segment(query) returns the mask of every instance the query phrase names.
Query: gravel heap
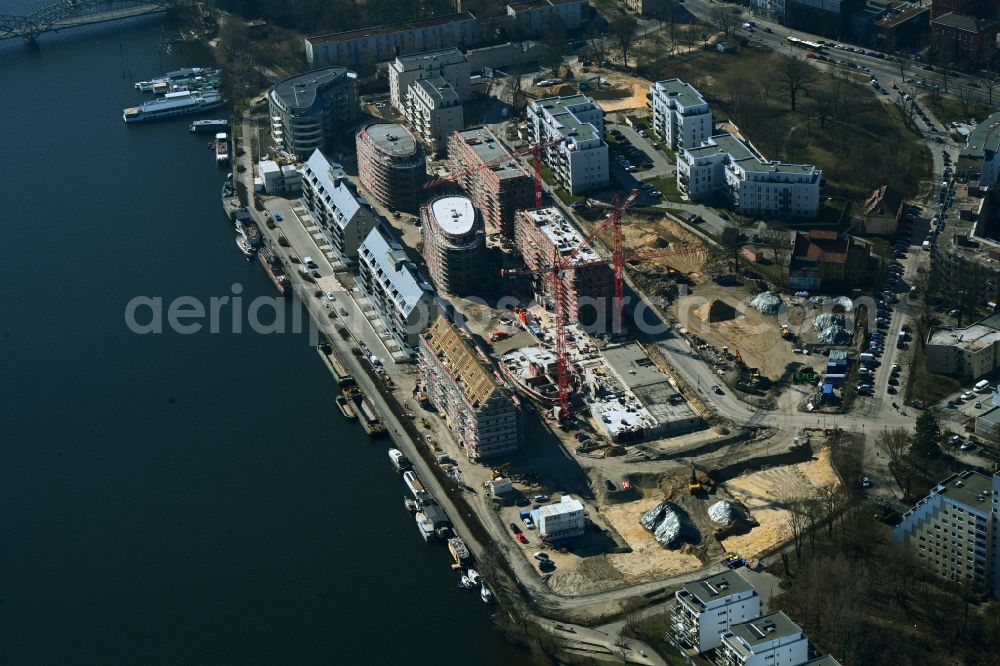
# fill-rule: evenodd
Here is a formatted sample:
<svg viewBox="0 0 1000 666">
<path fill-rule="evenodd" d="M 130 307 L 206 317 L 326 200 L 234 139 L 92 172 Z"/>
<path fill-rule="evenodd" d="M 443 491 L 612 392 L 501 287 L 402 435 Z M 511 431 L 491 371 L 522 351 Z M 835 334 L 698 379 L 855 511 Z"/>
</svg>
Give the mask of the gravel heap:
<svg viewBox="0 0 1000 666">
<path fill-rule="evenodd" d="M 681 525 L 679 515 L 673 510 L 668 502 L 662 502 L 643 514 L 640 518 L 640 522 L 645 529 L 653 534 L 655 539 L 664 546 L 670 546 L 679 538 Z"/>
<path fill-rule="evenodd" d="M 845 324 L 845 320 L 844 315 L 832 313 L 824 313 L 817 316 L 813 320 L 814 327 L 821 330 L 829 328 L 834 326 L 843 328 Z"/>
<path fill-rule="evenodd" d="M 774 292 L 766 291 L 751 297 L 747 302 L 748 305 L 754 308 L 763 314 L 772 315 L 777 314 L 782 302 L 780 296 Z"/>
<path fill-rule="evenodd" d="M 711 505 L 707 510 L 709 517 L 715 522 L 724 525 L 728 525 L 734 521 L 736 513 L 732 504 L 724 499 Z"/>
</svg>

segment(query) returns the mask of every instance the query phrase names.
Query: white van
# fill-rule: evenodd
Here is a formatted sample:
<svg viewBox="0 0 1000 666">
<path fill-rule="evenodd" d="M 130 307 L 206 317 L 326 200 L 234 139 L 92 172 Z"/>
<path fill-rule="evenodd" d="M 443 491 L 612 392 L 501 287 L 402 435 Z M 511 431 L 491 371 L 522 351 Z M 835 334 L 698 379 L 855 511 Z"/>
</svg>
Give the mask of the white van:
<svg viewBox="0 0 1000 666">
<path fill-rule="evenodd" d="M 930 251 L 931 245 L 930 241 L 926 240 L 922 242 L 922 246 L 921 246 L 923 251 Z"/>
<path fill-rule="evenodd" d="M 974 390 L 979 393 L 983 393 L 987 392 L 990 387 L 989 381 L 985 380 L 981 380 L 974 385 Z"/>
</svg>

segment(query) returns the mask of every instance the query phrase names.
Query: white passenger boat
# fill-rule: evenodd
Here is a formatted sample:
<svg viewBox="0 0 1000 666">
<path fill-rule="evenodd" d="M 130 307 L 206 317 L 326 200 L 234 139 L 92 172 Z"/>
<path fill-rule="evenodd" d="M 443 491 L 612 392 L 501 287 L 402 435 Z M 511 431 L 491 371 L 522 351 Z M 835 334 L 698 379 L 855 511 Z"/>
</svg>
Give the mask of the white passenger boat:
<svg viewBox="0 0 1000 666">
<path fill-rule="evenodd" d="M 411 463 L 402 452 L 392 447 L 388 452 L 389 459 L 393 467 L 398 471 L 406 471 L 411 469 L 412 465 Z"/>
<path fill-rule="evenodd" d="M 123 118 L 126 124 L 141 122 L 145 122 L 198 113 L 222 106 L 225 102 L 220 93 L 213 91 L 198 92 L 186 91 L 181 91 L 166 94 L 163 98 L 145 102 L 136 107 L 125 108 L 123 112 Z"/>
<path fill-rule="evenodd" d="M 430 541 L 435 539 L 436 535 L 432 521 L 422 512 L 418 511 L 415 515 L 416 524 L 421 535 L 425 541 Z"/>
</svg>

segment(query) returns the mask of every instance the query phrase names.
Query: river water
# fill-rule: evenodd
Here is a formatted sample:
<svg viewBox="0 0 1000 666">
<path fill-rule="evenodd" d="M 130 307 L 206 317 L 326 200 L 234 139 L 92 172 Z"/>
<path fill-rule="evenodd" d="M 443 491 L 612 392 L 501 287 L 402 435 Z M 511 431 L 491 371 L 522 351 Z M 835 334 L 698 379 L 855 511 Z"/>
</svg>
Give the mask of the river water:
<svg viewBox="0 0 1000 666">
<path fill-rule="evenodd" d="M 136 335 L 125 326 L 125 305 L 136 296 L 207 299 L 240 291 L 245 301 L 275 293 L 257 263 L 243 260 L 219 205 L 222 177 L 204 136 L 187 133 L 188 119 L 125 127 L 120 109 L 142 99 L 131 83 L 179 66 L 209 64 L 202 55 L 166 47 L 167 29 L 161 21 L 145 19 L 43 37 L 36 52 L 12 40 L 0 43 L 0 83 L 4 124 L 0 189 L 0 295 L 0 406 L 0 663 L 11 664 L 241 663 L 294 664 L 436 664 L 455 661 L 484 666 L 521 662 L 492 627 L 477 594 L 458 590 L 445 547 L 425 544 L 402 506 L 404 487 L 387 463 L 385 442 L 370 442 L 357 425 L 344 422 L 334 406 L 336 386 L 303 334 L 236 334 L 224 323 L 219 333 Z"/>
</svg>

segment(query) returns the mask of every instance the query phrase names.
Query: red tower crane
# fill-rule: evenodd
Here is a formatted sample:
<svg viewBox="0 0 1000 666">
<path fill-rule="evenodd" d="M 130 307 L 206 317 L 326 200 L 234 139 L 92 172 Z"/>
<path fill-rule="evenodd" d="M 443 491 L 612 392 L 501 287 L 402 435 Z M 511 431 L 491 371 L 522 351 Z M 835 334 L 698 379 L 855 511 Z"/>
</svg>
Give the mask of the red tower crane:
<svg viewBox="0 0 1000 666">
<path fill-rule="evenodd" d="M 539 276 L 550 281 L 554 310 L 556 361 L 556 374 L 561 421 L 570 415 L 570 384 L 569 361 L 566 346 L 566 291 L 569 287 L 562 278 L 562 271 L 612 264 L 615 275 L 615 286 L 613 330 L 620 330 L 624 295 L 624 254 L 622 244 L 621 219 L 623 211 L 632 205 L 640 193 L 634 189 L 624 201 L 619 194 L 614 199 L 614 207 L 607 217 L 568 254 L 560 254 L 558 247 L 554 246 L 551 264 L 537 269 L 507 270 L 502 272 L 503 277 Z M 610 225 L 613 231 L 613 257 L 575 263 L 573 259 Z M 635 253 L 627 257 L 629 261 L 705 252 L 702 247 L 687 247 L 678 249 L 645 251 Z"/>
<path fill-rule="evenodd" d="M 428 189 L 440 186 L 450 182 L 459 182 L 466 176 L 504 163 L 513 160 L 519 164 L 519 158 L 529 153 L 533 155 L 534 169 L 534 184 L 535 208 L 541 208 L 543 204 L 542 162 L 541 157 L 543 150 L 563 142 L 564 137 L 549 141 L 531 144 L 506 154 L 502 157 L 455 172 L 426 182 L 423 187 Z"/>
</svg>

